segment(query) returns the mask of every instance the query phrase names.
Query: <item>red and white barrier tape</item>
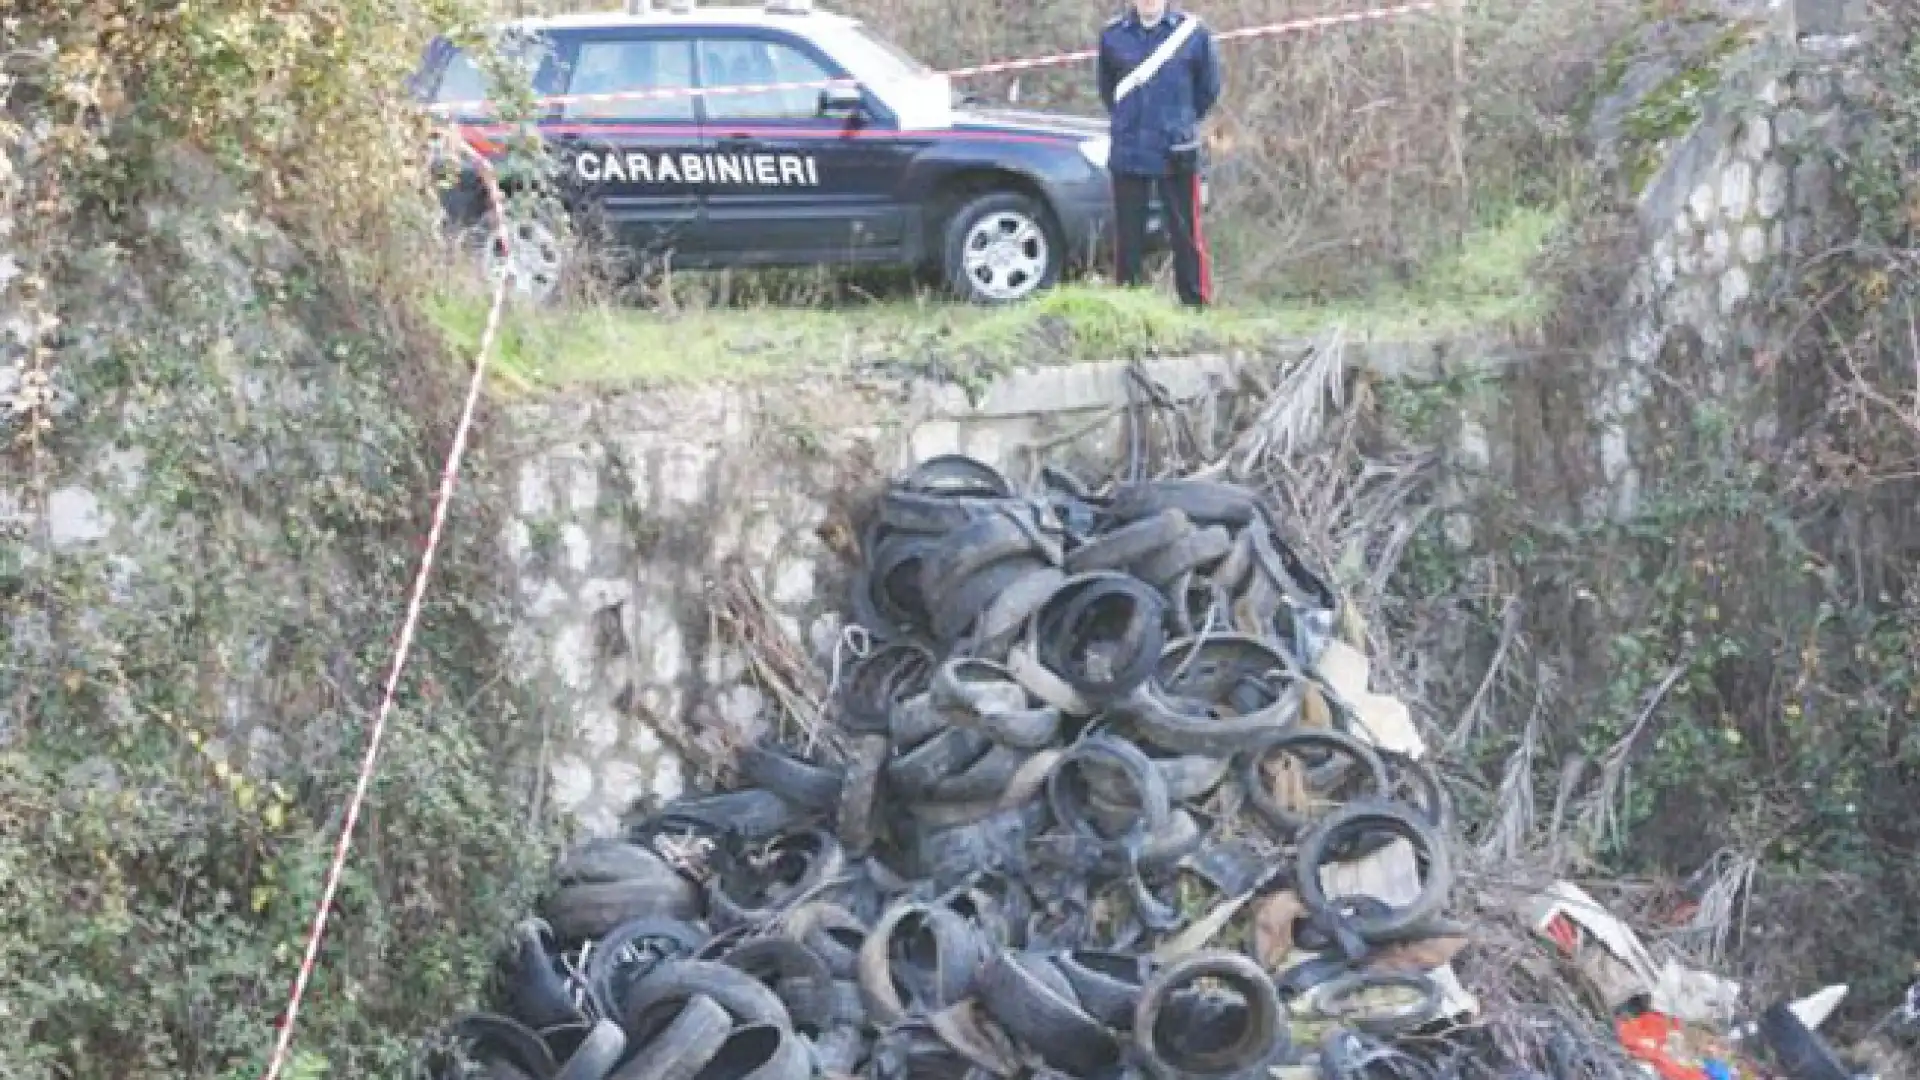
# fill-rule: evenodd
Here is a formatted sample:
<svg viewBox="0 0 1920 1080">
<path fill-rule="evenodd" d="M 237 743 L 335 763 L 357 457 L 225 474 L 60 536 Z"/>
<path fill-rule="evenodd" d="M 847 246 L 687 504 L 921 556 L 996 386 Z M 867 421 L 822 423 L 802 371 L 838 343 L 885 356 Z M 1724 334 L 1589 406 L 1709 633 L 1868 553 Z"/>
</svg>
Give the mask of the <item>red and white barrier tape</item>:
<svg viewBox="0 0 1920 1080">
<path fill-rule="evenodd" d="M 487 363 L 497 336 L 506 299 L 508 277 L 503 273 L 494 291 L 462 409 L 441 474 L 429 529 L 379 707 L 375 713 L 357 780 L 346 807 L 335 849 L 287 1005 L 279 1021 L 277 1038 L 263 1080 L 276 1080 L 287 1062 L 298 1012 L 317 962 L 318 953 L 345 868 L 354 833 L 374 775 L 385 731 L 396 701 L 400 681 L 421 616 L 435 555 L 441 542 L 453 494 L 482 391 Z M 494 218 L 494 241 L 503 245 L 509 242 L 504 202 L 491 165 L 470 149 L 483 179 Z"/>
<path fill-rule="evenodd" d="M 835 79 L 698 88 L 685 87 L 547 96 L 534 99 L 534 105 L 547 107 L 640 100 L 781 92 L 857 85 L 857 79 Z M 1439 0 L 1424 1 L 1355 12 L 1318 16 L 1214 33 L 1214 41 L 1240 41 L 1310 32 L 1342 26 L 1390 19 L 1433 10 L 1440 6 Z M 1046 68 L 1087 61 L 1096 58 L 1096 50 L 1082 50 L 1031 58 L 997 61 L 935 73 L 954 79 Z M 436 114 L 473 116 L 494 108 L 486 99 L 437 103 L 428 107 Z"/>
</svg>

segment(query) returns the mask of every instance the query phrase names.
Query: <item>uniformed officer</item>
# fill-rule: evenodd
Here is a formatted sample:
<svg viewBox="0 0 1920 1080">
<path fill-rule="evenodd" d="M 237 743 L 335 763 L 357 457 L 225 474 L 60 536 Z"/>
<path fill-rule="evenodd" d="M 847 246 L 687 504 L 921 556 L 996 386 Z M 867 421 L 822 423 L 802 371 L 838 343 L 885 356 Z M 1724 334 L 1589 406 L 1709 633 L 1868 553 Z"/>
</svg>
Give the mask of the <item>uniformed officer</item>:
<svg viewBox="0 0 1920 1080">
<path fill-rule="evenodd" d="M 1197 307 L 1211 302 L 1211 268 L 1200 217 L 1201 164 L 1199 125 L 1215 104 L 1220 92 L 1220 69 L 1211 37 L 1195 15 L 1169 9 L 1168 0 L 1130 0 L 1130 10 L 1104 27 L 1097 50 L 1099 91 L 1111 117 L 1110 169 L 1115 192 L 1118 278 L 1122 286 L 1140 283 L 1149 196 L 1157 185 L 1174 248 L 1177 291 L 1183 303 Z"/>
</svg>

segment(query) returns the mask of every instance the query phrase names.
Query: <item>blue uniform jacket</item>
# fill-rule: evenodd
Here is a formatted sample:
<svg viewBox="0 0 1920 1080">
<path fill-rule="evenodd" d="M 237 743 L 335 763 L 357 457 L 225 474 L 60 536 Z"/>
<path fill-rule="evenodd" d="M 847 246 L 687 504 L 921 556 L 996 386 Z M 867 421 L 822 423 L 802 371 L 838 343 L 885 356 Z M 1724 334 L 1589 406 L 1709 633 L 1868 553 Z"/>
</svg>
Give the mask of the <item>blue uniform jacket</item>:
<svg viewBox="0 0 1920 1080">
<path fill-rule="evenodd" d="M 1175 148 L 1198 147 L 1198 125 L 1218 100 L 1221 82 L 1220 69 L 1211 36 L 1204 27 L 1198 28 L 1169 60 L 1149 79 L 1116 104 L 1114 94 L 1120 82 L 1174 32 L 1179 23 L 1195 16 L 1170 10 L 1149 30 L 1132 11 L 1108 24 L 1101 33 L 1097 65 L 1100 94 L 1111 116 L 1110 171 L 1117 174 L 1156 176 L 1170 173 L 1170 157 Z"/>
</svg>

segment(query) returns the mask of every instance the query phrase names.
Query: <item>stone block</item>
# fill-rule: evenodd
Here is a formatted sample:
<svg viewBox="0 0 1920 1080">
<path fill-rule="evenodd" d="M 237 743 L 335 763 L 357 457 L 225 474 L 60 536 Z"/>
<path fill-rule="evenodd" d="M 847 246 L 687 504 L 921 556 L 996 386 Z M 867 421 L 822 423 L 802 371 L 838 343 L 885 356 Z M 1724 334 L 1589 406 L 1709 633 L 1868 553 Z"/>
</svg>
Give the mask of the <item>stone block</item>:
<svg viewBox="0 0 1920 1080">
<path fill-rule="evenodd" d="M 535 458 L 522 461 L 517 471 L 515 503 L 517 515 L 524 519 L 539 519 L 547 517 L 553 512 L 553 500 L 545 459 Z"/>
<path fill-rule="evenodd" d="M 685 786 L 683 766 L 678 756 L 673 754 L 663 754 L 654 764 L 652 779 L 650 784 L 651 792 L 656 798 L 665 801 L 670 801 L 682 795 Z"/>
<path fill-rule="evenodd" d="M 1774 123 L 1776 141 L 1783 146 L 1794 146 L 1799 144 L 1805 139 L 1810 127 L 1810 120 L 1807 113 L 1798 108 L 1788 107 L 1775 114 Z"/>
<path fill-rule="evenodd" d="M 524 568 L 532 553 L 532 534 L 531 529 L 526 522 L 516 518 L 509 521 L 503 532 L 503 546 L 509 562 L 518 570 Z"/>
<path fill-rule="evenodd" d="M 1677 247 L 1676 261 L 1676 269 L 1679 277 L 1689 277 L 1700 272 L 1702 260 L 1702 241 L 1689 233 Z"/>
<path fill-rule="evenodd" d="M 1655 254 L 1651 270 L 1651 288 L 1656 295 L 1663 294 L 1675 285 L 1678 275 L 1677 261 L 1670 248 Z"/>
<path fill-rule="evenodd" d="M 1755 208 L 1758 215 L 1769 220 L 1778 216 L 1786 205 L 1788 190 L 1786 169 L 1779 161 L 1768 161 L 1760 170 L 1756 185 Z"/>
<path fill-rule="evenodd" d="M 1795 28 L 1801 36 L 1840 36 L 1855 33 L 1864 28 L 1869 6 L 1861 0 L 1790 0 Z"/>
<path fill-rule="evenodd" d="M 644 769 L 635 763 L 615 759 L 603 761 L 600 766 L 599 791 L 606 808 L 616 814 L 623 813 L 648 791 L 651 770 Z"/>
<path fill-rule="evenodd" d="M 1728 270 L 1721 279 L 1719 301 L 1722 314 L 1731 315 L 1750 295 L 1750 283 L 1746 270 L 1737 266 Z"/>
<path fill-rule="evenodd" d="M 617 480 L 629 505 L 634 509 L 644 511 L 650 507 L 655 493 L 652 468 L 655 451 L 650 444 L 643 445 L 634 439 L 615 439 L 610 449 L 609 480 Z"/>
<path fill-rule="evenodd" d="M 1827 107 L 1833 102 L 1834 84 L 1832 78 L 1824 72 L 1806 71 L 1797 75 L 1794 97 L 1797 102 L 1811 110 L 1818 111 Z"/>
<path fill-rule="evenodd" d="M 659 735 L 651 725 L 642 723 L 633 724 L 629 744 L 636 758 L 643 760 L 649 759 L 660 753 L 663 745 Z"/>
<path fill-rule="evenodd" d="M 1792 178 L 1792 195 L 1798 208 L 1812 215 L 1824 214 L 1832 210 L 1833 200 L 1832 170 L 1826 161 L 1806 156 L 1795 165 Z"/>
<path fill-rule="evenodd" d="M 1464 554 L 1472 551 L 1475 540 L 1475 534 L 1472 515 L 1461 512 L 1451 512 L 1443 516 L 1442 523 L 1442 531 L 1443 539 L 1450 549 L 1457 554 Z"/>
<path fill-rule="evenodd" d="M 712 448 L 695 446 L 682 446 L 666 453 L 660 463 L 660 498 L 667 506 L 688 507 L 706 502 L 712 493 L 707 488 L 708 473 L 717 455 Z"/>
<path fill-rule="evenodd" d="M 815 599 L 816 591 L 815 568 L 811 561 L 799 558 L 788 558 L 779 564 L 773 573 L 769 598 L 776 604 L 789 607 L 807 604 Z"/>
<path fill-rule="evenodd" d="M 1492 458 L 1490 441 L 1485 427 L 1478 421 L 1470 417 L 1466 417 L 1461 420 L 1456 436 L 1455 463 L 1463 469 L 1472 472 L 1485 473 L 1491 468 Z"/>
<path fill-rule="evenodd" d="M 506 654 L 512 669 L 529 674 L 541 670 L 547 662 L 546 643 L 539 629 L 525 621 L 516 621 L 507 634 Z"/>
<path fill-rule="evenodd" d="M 563 810 L 571 813 L 583 807 L 594 792 L 594 777 L 592 769 L 585 759 L 575 753 L 557 756 L 550 766 L 551 793 L 555 803 Z"/>
<path fill-rule="evenodd" d="M 137 446 L 110 450 L 105 454 L 101 463 L 100 474 L 122 496 L 131 497 L 137 494 L 145 483 L 147 452 Z M 0 400 L 4 400 L 5 395 L 0 393 Z"/>
<path fill-rule="evenodd" d="M 683 720 L 686 709 L 686 692 L 676 685 L 646 684 L 639 694 L 641 710 L 646 715 L 677 723 Z"/>
<path fill-rule="evenodd" d="M 715 696 L 714 709 L 719 718 L 729 729 L 739 732 L 751 732 L 761 726 L 761 719 L 766 707 L 766 696 L 757 688 L 743 683 L 729 687 Z"/>
<path fill-rule="evenodd" d="M 1703 247 L 1701 269 L 1710 274 L 1717 274 L 1731 263 L 1732 241 L 1726 228 L 1716 228 L 1707 234 Z"/>
<path fill-rule="evenodd" d="M 573 817 L 582 837 L 587 839 L 610 838 L 620 835 L 620 825 L 617 812 L 607 803 L 595 801 L 574 811 Z"/>
<path fill-rule="evenodd" d="M 1687 209 L 1694 225 L 1705 226 L 1712 224 L 1718 204 L 1715 187 L 1712 183 L 1702 182 L 1693 189 L 1687 200 Z"/>
<path fill-rule="evenodd" d="M 1765 228 L 1759 225 L 1747 225 L 1741 230 L 1738 246 L 1741 261 L 1748 264 L 1754 264 L 1763 261 L 1767 255 L 1767 234 Z"/>
<path fill-rule="evenodd" d="M 1712 299 L 1705 284 L 1697 279 L 1689 282 L 1675 293 L 1669 309 L 1672 323 L 1700 328 L 1710 325 L 1714 319 Z"/>
<path fill-rule="evenodd" d="M 633 590 L 631 582 L 621 578 L 597 578 L 586 582 L 580 587 L 579 594 L 582 607 L 594 612 L 626 603 L 631 598 Z"/>
<path fill-rule="evenodd" d="M 845 629 L 845 620 L 839 612 L 829 611 L 815 618 L 807 630 L 806 641 L 816 662 L 827 668 L 831 667 L 833 655 Z"/>
<path fill-rule="evenodd" d="M 1772 148 L 1772 128 L 1768 117 L 1756 115 L 1748 120 L 1743 130 L 1741 142 L 1743 155 L 1755 164 L 1761 163 Z"/>
<path fill-rule="evenodd" d="M 531 595 L 527 598 L 525 611 L 528 617 L 535 620 L 548 620 L 573 608 L 573 597 L 554 581 L 530 578 L 523 581 L 523 590 L 530 590 Z"/>
<path fill-rule="evenodd" d="M 637 606 L 641 613 L 632 639 L 637 650 L 650 658 L 646 672 L 651 683 L 664 686 L 676 683 L 687 670 L 688 662 L 683 634 L 677 622 L 671 602 L 662 599 L 648 598 Z"/>
<path fill-rule="evenodd" d="M 1753 188 L 1753 167 L 1743 159 L 1730 162 L 1721 175 L 1719 189 L 1720 211 L 1723 218 L 1730 223 L 1737 223 L 1746 218 L 1752 206 Z"/>
<path fill-rule="evenodd" d="M 112 518 L 95 493 L 81 486 L 67 486 L 51 491 L 46 502 L 46 521 L 50 543 L 57 549 L 68 549 L 96 542 L 107 536 L 111 529 Z"/>
<path fill-rule="evenodd" d="M 1007 442 L 999 423 L 990 420 L 968 425 L 963 430 L 963 445 L 965 453 L 996 468 L 1005 468 L 1007 452 Z"/>
<path fill-rule="evenodd" d="M 813 479 L 806 488 L 786 484 L 780 498 L 773 500 L 782 523 L 791 530 L 812 531 L 828 519 L 828 507 L 818 493 L 829 491 L 835 479 L 830 471 Z"/>
<path fill-rule="evenodd" d="M 1876 92 L 1876 83 L 1867 72 L 1857 67 L 1850 66 L 1843 71 L 1840 78 L 1840 96 L 1845 101 L 1857 104 L 1866 104 L 1872 101 Z"/>
<path fill-rule="evenodd" d="M 744 676 L 748 668 L 748 659 L 738 648 L 716 642 L 709 645 L 701 661 L 701 680 L 710 685 L 720 685 L 736 681 Z"/>
<path fill-rule="evenodd" d="M 1801 252 L 1805 250 L 1813 234 L 1811 218 L 1804 216 L 1796 216 L 1787 221 L 1785 227 L 1785 251 L 1790 252 Z"/>
<path fill-rule="evenodd" d="M 573 575 L 584 575 L 589 571 L 592 561 L 592 544 L 587 532 L 577 523 L 569 522 L 561 528 L 559 536 L 563 567 Z"/>
<path fill-rule="evenodd" d="M 569 511 L 577 517 L 584 517 L 597 511 L 600 499 L 600 486 L 598 472 L 590 463 L 571 459 L 564 466 L 566 500 Z"/>
<path fill-rule="evenodd" d="M 1615 483 L 1627 473 L 1632 464 L 1628 437 L 1624 427 L 1618 424 L 1609 424 L 1602 430 L 1599 449 L 1602 474 L 1609 483 Z"/>
<path fill-rule="evenodd" d="M 620 716 L 609 706 L 597 703 L 582 710 L 579 720 L 578 733 L 582 745 L 591 750 L 604 752 L 613 748 L 619 741 Z"/>
<path fill-rule="evenodd" d="M 748 527 L 744 536 L 742 554 L 749 566 L 763 568 L 771 564 L 777 556 L 785 532 L 782 523 L 774 513 L 763 513 L 755 518 Z"/>
<path fill-rule="evenodd" d="M 585 620 L 574 620 L 561 625 L 553 636 L 550 653 L 553 672 L 564 685 L 576 691 L 584 691 L 591 686 L 595 665 L 595 654 L 590 625 Z"/>
<path fill-rule="evenodd" d="M 912 432 L 909 451 L 914 464 L 943 455 L 962 452 L 962 433 L 960 423 L 949 420 L 929 420 L 918 425 Z"/>
</svg>

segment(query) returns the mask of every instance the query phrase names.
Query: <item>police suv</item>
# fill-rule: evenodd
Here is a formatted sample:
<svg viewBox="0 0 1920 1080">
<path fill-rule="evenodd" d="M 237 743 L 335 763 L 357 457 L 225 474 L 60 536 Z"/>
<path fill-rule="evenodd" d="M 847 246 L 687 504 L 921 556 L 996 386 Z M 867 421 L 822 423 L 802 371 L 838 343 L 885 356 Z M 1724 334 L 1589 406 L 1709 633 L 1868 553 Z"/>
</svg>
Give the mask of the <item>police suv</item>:
<svg viewBox="0 0 1920 1080">
<path fill-rule="evenodd" d="M 894 266 L 937 271 L 957 296 L 985 304 L 1018 301 L 1085 267 L 1109 247 L 1112 208 L 1105 120 L 1042 113 L 967 108 L 946 79 L 855 19 L 813 8 L 810 0 L 771 0 L 763 7 L 695 7 L 687 0 L 662 8 L 634 0 L 626 11 L 525 20 L 502 27 L 502 53 L 528 74 L 539 104 L 536 120 L 577 230 L 618 252 L 670 258 L 675 267 Z M 485 105 L 489 81 L 470 56 L 443 39 L 432 44 L 415 91 L 461 126 L 470 145 L 494 155 L 509 131 Z M 551 231 L 529 219 L 514 223 L 507 246 L 491 245 L 496 270 L 510 270 L 516 287 L 539 298 L 553 292 L 565 258 Z M 471 169 L 446 202 L 456 221 L 472 224 L 486 211 Z"/>
</svg>

